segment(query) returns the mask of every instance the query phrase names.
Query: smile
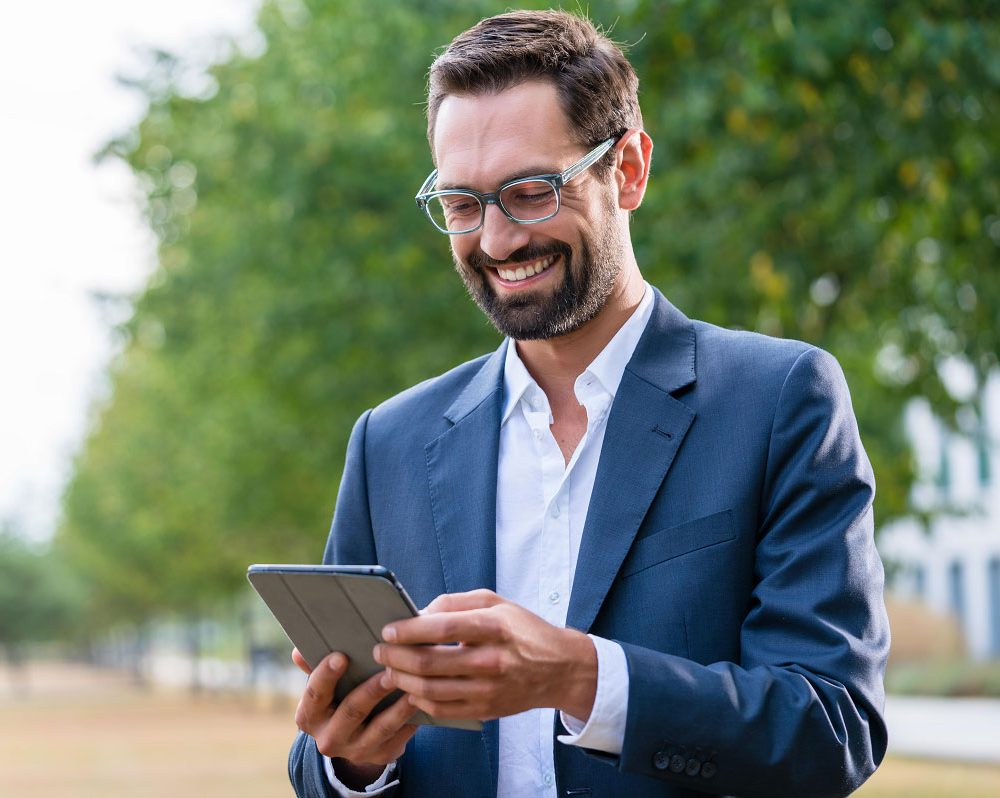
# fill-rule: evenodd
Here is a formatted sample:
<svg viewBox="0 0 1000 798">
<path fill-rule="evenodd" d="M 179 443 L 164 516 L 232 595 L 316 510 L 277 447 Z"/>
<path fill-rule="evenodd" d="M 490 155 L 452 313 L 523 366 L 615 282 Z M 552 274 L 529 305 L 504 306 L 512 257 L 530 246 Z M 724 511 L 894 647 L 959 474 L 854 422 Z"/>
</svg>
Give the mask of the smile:
<svg viewBox="0 0 1000 798">
<path fill-rule="evenodd" d="M 517 282 L 541 273 L 546 270 L 556 261 L 557 255 L 551 255 L 524 266 L 519 266 L 515 269 L 506 269 L 498 268 L 497 272 L 502 279 L 509 282 Z"/>
</svg>

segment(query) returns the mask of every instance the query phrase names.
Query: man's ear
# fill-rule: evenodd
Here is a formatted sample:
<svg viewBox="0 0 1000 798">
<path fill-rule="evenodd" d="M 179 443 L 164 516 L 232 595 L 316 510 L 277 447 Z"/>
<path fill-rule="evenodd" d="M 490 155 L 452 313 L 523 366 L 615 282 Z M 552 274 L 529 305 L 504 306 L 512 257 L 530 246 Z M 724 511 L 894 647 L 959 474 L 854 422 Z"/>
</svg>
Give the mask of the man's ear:
<svg viewBox="0 0 1000 798">
<path fill-rule="evenodd" d="M 644 196 L 649 176 L 653 143 L 647 133 L 641 129 L 633 129 L 625 133 L 616 146 L 616 175 L 619 207 L 624 210 L 633 211 L 639 207 Z"/>
</svg>

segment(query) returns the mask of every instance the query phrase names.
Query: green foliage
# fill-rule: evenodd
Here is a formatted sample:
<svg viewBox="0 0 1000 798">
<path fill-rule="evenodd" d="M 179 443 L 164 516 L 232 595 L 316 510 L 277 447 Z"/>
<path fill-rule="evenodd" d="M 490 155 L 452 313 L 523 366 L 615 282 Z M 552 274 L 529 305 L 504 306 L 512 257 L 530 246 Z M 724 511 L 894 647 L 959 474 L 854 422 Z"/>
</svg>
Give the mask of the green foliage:
<svg viewBox="0 0 1000 798">
<path fill-rule="evenodd" d="M 649 198 L 635 224 L 640 263 L 683 309 L 716 323 L 804 339 L 833 351 L 847 373 L 862 431 L 880 485 L 875 516 L 882 523 L 906 511 L 912 468 L 901 426 L 902 406 L 911 396 L 926 396 L 945 418 L 952 421 L 955 403 L 940 381 L 939 368 L 947 357 L 963 357 L 975 368 L 980 384 L 997 362 L 1000 282 L 995 266 L 1000 242 L 1000 168 L 996 157 L 1000 131 L 1000 17 L 985 12 L 989 4 L 940 0 L 927 2 L 829 4 L 816 2 L 693 3 L 640 3 L 627 37 L 642 30 L 647 36 L 629 53 L 644 81 L 644 118 L 657 144 Z M 662 224 L 643 223 L 653 213 Z"/>
<path fill-rule="evenodd" d="M 77 583 L 63 561 L 52 553 L 34 549 L 4 524 L 0 529 L 0 644 L 14 660 L 25 644 L 65 638 L 72 635 L 80 603 Z"/>
<path fill-rule="evenodd" d="M 916 695 L 946 697 L 981 697 L 1000 698 L 1000 662 L 994 660 L 974 662 L 966 659 L 920 661 L 890 666 L 886 674 L 886 687 L 889 692 L 904 695 Z"/>
<path fill-rule="evenodd" d="M 446 242 L 418 215 L 411 197 L 430 169 L 423 110 L 426 69 L 436 48 L 479 18 L 507 7 L 487 0 L 385 4 L 283 0 L 264 4 L 258 21 L 267 49 L 253 58 L 237 51 L 210 71 L 212 91 L 186 81 L 185 65 L 160 52 L 138 84 L 151 103 L 140 127 L 107 149 L 128 162 L 145 188 L 149 221 L 159 238 L 159 265 L 123 331 L 123 353 L 111 372 L 112 390 L 78 459 L 59 541 L 94 583 L 95 606 L 109 619 L 139 619 L 164 608 L 189 612 L 233 593 L 250 561 L 315 561 L 321 550 L 351 425 L 358 413 L 398 390 L 494 347 L 498 341 L 453 274 Z M 905 511 L 912 470 L 899 420 L 906 400 L 925 395 L 948 417 L 956 405 L 938 378 L 942 359 L 962 356 L 983 376 L 996 362 L 1000 282 L 993 266 L 1000 240 L 1000 177 L 995 142 L 999 140 L 1000 22 L 967 1 L 820 3 L 619 0 L 590 7 L 590 14 L 626 43 L 640 76 L 646 125 L 656 143 L 651 189 L 632 226 L 643 273 L 690 316 L 812 341 L 836 353 L 848 374 L 863 435 L 880 483 L 876 516 L 881 523 Z"/>
</svg>

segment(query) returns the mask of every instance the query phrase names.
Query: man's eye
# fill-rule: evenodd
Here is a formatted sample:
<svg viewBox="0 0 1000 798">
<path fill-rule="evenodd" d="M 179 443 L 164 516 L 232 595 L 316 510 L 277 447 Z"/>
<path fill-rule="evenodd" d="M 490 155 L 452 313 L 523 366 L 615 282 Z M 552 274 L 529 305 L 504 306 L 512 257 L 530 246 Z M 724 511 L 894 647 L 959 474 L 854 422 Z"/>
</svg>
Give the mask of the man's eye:
<svg viewBox="0 0 1000 798">
<path fill-rule="evenodd" d="M 551 192 L 547 191 L 540 191 L 536 192 L 528 193 L 527 192 L 520 194 L 517 198 L 519 202 L 527 202 L 527 203 L 547 201 L 551 196 Z"/>
<path fill-rule="evenodd" d="M 445 197 L 440 199 L 443 207 L 448 214 L 458 216 L 474 214 L 479 212 L 479 203 L 473 199 L 468 197 L 457 197 L 453 198 Z"/>
<path fill-rule="evenodd" d="M 540 182 L 523 184 L 511 187 L 505 194 L 504 200 L 505 204 L 517 205 L 525 207 L 543 205 L 554 200 L 555 193 L 549 184 Z"/>
</svg>

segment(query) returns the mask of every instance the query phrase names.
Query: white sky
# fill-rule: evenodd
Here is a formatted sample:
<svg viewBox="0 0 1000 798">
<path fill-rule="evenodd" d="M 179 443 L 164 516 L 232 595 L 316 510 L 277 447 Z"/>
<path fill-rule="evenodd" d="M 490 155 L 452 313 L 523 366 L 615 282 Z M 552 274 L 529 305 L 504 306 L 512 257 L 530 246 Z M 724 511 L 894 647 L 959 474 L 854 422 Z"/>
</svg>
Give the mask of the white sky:
<svg viewBox="0 0 1000 798">
<path fill-rule="evenodd" d="M 0 519 L 11 518 L 31 538 L 44 539 L 54 530 L 61 491 L 84 435 L 91 402 L 103 391 L 105 370 L 113 351 L 110 323 L 91 296 L 95 292 L 134 292 L 140 289 L 154 261 L 154 241 L 142 222 L 129 170 L 113 161 L 95 167 L 91 158 L 103 143 L 138 120 L 145 109 L 140 95 L 116 84 L 115 74 L 138 74 L 139 48 L 153 46 L 182 54 L 206 54 L 223 35 L 250 40 L 257 0 L 58 0 L 6 4 L 0 17 Z"/>
</svg>

